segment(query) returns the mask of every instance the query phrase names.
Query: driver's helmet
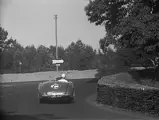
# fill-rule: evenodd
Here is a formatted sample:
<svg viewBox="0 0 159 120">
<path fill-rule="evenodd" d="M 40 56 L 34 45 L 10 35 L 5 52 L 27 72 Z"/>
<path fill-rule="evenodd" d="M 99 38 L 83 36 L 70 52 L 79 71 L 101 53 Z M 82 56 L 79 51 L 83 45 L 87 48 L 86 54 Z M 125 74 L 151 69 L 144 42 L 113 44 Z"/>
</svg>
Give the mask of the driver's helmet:
<svg viewBox="0 0 159 120">
<path fill-rule="evenodd" d="M 61 76 L 63 78 L 65 78 L 66 76 L 63 72 Z"/>
</svg>

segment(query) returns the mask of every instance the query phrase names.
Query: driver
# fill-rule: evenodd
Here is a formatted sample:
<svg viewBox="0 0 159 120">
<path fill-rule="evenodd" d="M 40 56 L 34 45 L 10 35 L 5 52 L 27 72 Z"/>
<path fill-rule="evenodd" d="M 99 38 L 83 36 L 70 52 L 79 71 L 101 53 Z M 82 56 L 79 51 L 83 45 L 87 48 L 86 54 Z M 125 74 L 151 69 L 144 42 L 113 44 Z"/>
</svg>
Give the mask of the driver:
<svg viewBox="0 0 159 120">
<path fill-rule="evenodd" d="M 61 79 L 57 81 L 62 82 L 69 82 L 65 79 L 66 77 L 67 76 L 63 73 L 62 72 Z"/>
</svg>

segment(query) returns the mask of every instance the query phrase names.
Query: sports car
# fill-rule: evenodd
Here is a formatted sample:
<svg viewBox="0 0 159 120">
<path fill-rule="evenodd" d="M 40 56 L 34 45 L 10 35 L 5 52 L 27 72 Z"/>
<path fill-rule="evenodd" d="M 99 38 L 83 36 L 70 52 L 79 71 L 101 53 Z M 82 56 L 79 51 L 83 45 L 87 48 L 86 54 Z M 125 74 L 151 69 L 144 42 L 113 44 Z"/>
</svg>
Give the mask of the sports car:
<svg viewBox="0 0 159 120">
<path fill-rule="evenodd" d="M 49 81 L 41 82 L 38 87 L 38 94 L 39 102 L 41 103 L 45 101 L 45 100 L 58 101 L 62 101 L 60 100 L 65 101 L 71 103 L 75 102 L 75 90 L 73 82 L 70 81 L 66 82 L 61 82 L 57 80 L 53 80 Z"/>
</svg>

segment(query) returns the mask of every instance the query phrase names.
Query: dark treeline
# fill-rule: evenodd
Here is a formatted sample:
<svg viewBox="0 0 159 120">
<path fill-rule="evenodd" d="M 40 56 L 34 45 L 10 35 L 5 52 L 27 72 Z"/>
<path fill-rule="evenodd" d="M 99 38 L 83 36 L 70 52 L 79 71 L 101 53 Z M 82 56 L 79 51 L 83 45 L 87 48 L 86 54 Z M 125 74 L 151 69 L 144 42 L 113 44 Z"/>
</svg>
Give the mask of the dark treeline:
<svg viewBox="0 0 159 120">
<path fill-rule="evenodd" d="M 114 0 L 94 0 L 92 1 L 90 0 L 88 5 L 85 7 L 85 11 L 89 21 L 92 23 L 95 23 L 95 25 L 104 25 L 105 27 L 106 32 L 106 36 L 99 41 L 100 45 L 100 47 L 105 53 L 107 52 L 106 47 L 110 44 L 116 44 L 114 45 L 118 48 L 118 52 L 119 50 L 124 51 L 123 50 L 127 51 L 127 49 L 132 53 L 133 53 L 137 60 L 138 59 L 150 59 L 154 60 L 159 54 L 159 10 L 157 9 L 159 6 L 159 0 Z"/>
<path fill-rule="evenodd" d="M 56 70 L 56 66 L 51 61 L 56 59 L 56 46 L 51 45 L 48 47 L 41 45 L 36 48 L 35 47 L 34 45 L 31 45 L 24 47 L 19 43 L 11 38 L 7 39 L 8 32 L 1 27 L 1 54 L 0 52 L 1 60 L 1 73 L 8 73 L 27 72 L 47 71 L 54 70 Z M 58 47 L 58 57 L 59 59 L 63 59 L 64 61 L 59 68 L 59 70 L 77 70 L 96 69 L 98 66 L 98 59 L 97 59 L 99 55 L 97 53 L 90 45 L 87 45 L 82 42 L 82 40 L 77 40 L 79 41 L 73 42 L 66 48 L 65 49 L 61 46 Z"/>
<path fill-rule="evenodd" d="M 90 0 L 88 5 L 85 7 L 85 11 L 87 16 L 90 23 L 95 23 L 95 25 L 104 25 L 105 27 L 106 32 L 106 36 L 99 41 L 100 45 L 100 47 L 103 51 L 105 55 L 106 55 L 105 60 L 107 60 L 107 58 L 112 59 L 111 64 L 121 65 L 117 63 L 123 62 L 121 63 L 129 65 L 135 62 L 142 65 L 143 66 L 153 66 L 156 68 L 155 73 L 156 71 L 156 77 L 159 81 L 159 70 L 157 66 L 159 65 L 159 60 L 157 60 L 159 57 L 159 9 L 157 9 L 159 6 L 159 0 Z M 114 54 L 106 54 L 108 53 L 107 48 L 110 44 L 114 44 L 117 49 L 118 47 L 118 51 Z M 102 69 L 107 69 L 107 66 L 104 68 Z M 124 59 L 128 59 L 125 62 Z"/>
</svg>

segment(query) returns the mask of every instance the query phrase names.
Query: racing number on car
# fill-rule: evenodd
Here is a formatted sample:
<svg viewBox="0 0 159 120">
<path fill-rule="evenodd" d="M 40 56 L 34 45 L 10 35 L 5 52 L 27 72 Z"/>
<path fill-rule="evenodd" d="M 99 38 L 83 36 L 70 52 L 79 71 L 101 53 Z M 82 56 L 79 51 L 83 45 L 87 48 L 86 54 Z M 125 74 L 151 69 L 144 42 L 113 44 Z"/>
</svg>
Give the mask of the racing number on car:
<svg viewBox="0 0 159 120">
<path fill-rule="evenodd" d="M 51 85 L 51 88 L 56 89 L 60 88 L 59 87 L 59 85 L 58 84 L 55 84 Z"/>
</svg>

